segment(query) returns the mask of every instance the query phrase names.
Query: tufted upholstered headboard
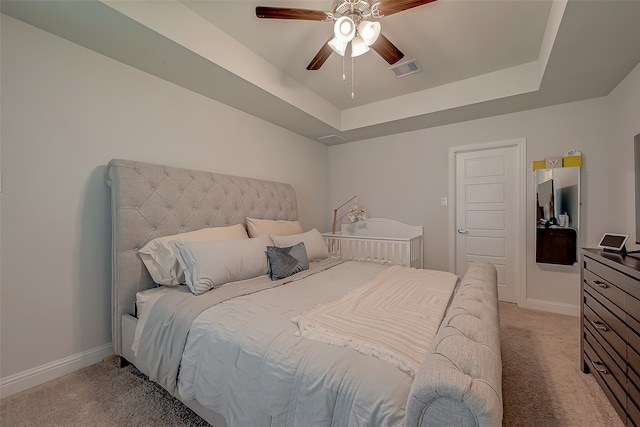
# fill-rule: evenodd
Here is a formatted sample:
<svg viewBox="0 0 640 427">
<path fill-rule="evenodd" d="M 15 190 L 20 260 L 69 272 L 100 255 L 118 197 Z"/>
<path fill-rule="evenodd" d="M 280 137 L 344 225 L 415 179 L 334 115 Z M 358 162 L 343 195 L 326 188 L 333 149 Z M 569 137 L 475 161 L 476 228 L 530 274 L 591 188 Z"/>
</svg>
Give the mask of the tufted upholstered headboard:
<svg viewBox="0 0 640 427">
<path fill-rule="evenodd" d="M 138 249 L 154 238 L 208 227 L 244 224 L 247 217 L 266 219 L 297 220 L 296 196 L 292 186 L 287 184 L 139 162 L 128 160 L 112 159 L 107 166 L 106 181 L 111 188 L 112 236 L 112 337 L 115 354 L 122 355 L 121 323 L 123 314 L 133 314 L 136 292 L 155 286 L 149 274 L 137 253 Z"/>
</svg>

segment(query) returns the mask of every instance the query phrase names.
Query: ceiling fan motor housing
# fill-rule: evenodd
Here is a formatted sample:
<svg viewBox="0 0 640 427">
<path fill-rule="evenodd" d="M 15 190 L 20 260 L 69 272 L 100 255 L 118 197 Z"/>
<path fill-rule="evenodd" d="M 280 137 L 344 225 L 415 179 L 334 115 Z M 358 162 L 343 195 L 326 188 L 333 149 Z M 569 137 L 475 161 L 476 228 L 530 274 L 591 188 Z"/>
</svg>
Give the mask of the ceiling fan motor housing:
<svg viewBox="0 0 640 427">
<path fill-rule="evenodd" d="M 382 17 L 379 12 L 378 7 L 379 3 L 374 3 L 372 7 L 371 2 L 364 0 L 344 0 L 335 7 L 333 14 L 334 14 L 334 19 L 338 19 L 343 16 L 347 16 L 353 20 L 357 26 L 361 21 L 373 18 L 377 19 Z"/>
</svg>

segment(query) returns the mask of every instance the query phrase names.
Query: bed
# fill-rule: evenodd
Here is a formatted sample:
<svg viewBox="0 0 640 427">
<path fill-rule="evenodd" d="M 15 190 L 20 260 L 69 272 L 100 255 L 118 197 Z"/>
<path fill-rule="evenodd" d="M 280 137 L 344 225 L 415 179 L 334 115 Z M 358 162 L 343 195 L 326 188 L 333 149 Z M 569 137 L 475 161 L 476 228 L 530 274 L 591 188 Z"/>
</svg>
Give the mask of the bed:
<svg viewBox="0 0 640 427">
<path fill-rule="evenodd" d="M 330 343 L 306 336 L 303 321 L 320 307 L 328 313 L 342 312 L 339 302 L 358 293 L 365 298 L 385 290 L 381 277 L 394 282 L 399 276 L 433 277 L 436 282 L 450 273 L 327 258 L 309 262 L 310 267 L 274 281 L 265 276 L 242 278 L 195 297 L 184 285 L 167 290 L 156 285 L 138 252 L 156 238 L 207 229 L 245 225 L 248 219 L 294 222 L 298 219 L 296 196 L 292 185 L 120 159 L 108 163 L 106 180 L 112 193 L 112 334 L 115 354 L 140 368 L 213 426 L 439 426 L 499 426 L 502 422 L 502 375 L 496 277 L 495 267 L 485 263 L 470 264 L 464 278 L 452 280 L 447 301 L 434 328 L 420 325 L 403 329 L 420 338 L 423 332 L 433 334 L 419 359 L 413 360 L 396 346 L 381 357 L 376 346 L 364 351 L 347 342 Z M 207 307 L 167 327 L 166 318 L 177 316 L 177 307 L 187 300 L 204 304 L 208 298 Z M 136 296 L 165 292 L 146 307 L 145 327 L 140 329 L 136 313 Z M 168 335 L 180 344 L 160 342 L 150 351 L 150 333 L 141 339 L 140 330 L 155 329 L 157 335 Z M 259 245 L 259 237 L 243 244 Z"/>
</svg>

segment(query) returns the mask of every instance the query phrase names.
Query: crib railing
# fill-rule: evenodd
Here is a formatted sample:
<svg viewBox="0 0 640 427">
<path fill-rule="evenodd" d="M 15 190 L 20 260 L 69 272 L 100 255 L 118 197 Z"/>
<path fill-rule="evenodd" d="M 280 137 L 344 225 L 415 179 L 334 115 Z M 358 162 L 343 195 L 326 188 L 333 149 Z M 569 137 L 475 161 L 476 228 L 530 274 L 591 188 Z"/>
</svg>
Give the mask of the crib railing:
<svg viewBox="0 0 640 427">
<path fill-rule="evenodd" d="M 328 248 L 330 256 L 337 258 L 381 263 L 386 264 L 395 264 L 419 268 L 423 268 L 423 236 L 421 235 L 410 238 L 386 238 L 325 233 L 323 236 Z"/>
</svg>

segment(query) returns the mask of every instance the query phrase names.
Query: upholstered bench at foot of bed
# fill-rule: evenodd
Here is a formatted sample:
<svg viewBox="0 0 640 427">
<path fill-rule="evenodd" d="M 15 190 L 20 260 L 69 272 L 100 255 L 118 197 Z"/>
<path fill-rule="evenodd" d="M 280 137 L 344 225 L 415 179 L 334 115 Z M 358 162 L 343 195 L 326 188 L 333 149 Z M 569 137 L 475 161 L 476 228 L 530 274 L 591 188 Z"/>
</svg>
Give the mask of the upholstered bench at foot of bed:
<svg viewBox="0 0 640 427">
<path fill-rule="evenodd" d="M 460 283 L 461 288 L 457 293 L 439 331 L 433 340 L 429 353 L 414 380 L 407 404 L 406 427 L 447 426 L 465 427 L 470 426 L 500 426 L 502 422 L 502 370 L 497 290 L 497 274 L 494 266 L 487 263 L 473 263 Z"/>
</svg>

